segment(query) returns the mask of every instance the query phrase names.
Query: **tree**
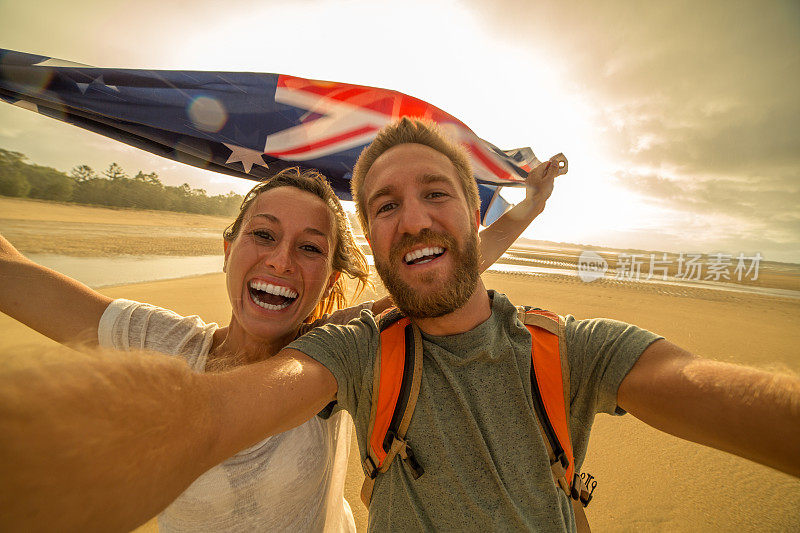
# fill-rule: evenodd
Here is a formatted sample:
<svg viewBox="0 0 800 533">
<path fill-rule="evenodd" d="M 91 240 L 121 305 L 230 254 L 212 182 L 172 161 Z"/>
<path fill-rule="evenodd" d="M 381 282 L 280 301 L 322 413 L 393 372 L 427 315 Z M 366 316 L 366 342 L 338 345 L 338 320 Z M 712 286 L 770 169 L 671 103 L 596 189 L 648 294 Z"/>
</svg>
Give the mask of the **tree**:
<svg viewBox="0 0 800 533">
<path fill-rule="evenodd" d="M 25 177 L 30 185 L 30 190 L 27 197 L 56 201 L 68 201 L 72 199 L 73 190 L 75 185 L 75 181 L 64 173 L 52 168 L 36 165 L 27 165 L 24 173 Z"/>
<path fill-rule="evenodd" d="M 70 175 L 74 178 L 76 182 L 80 182 L 84 181 L 98 177 L 95 171 L 89 166 L 84 164 L 71 168 Z"/>
<path fill-rule="evenodd" d="M 22 172 L 26 165 L 24 154 L 0 149 L 0 195 L 15 197 L 25 197 L 28 193 L 30 189 L 30 185 Z"/>
<path fill-rule="evenodd" d="M 128 177 L 127 173 L 114 161 L 102 174 L 104 175 L 113 181 L 121 179 L 124 179 Z"/>
<path fill-rule="evenodd" d="M 17 169 L 11 168 L 5 168 L 0 171 L 0 195 L 14 197 L 26 197 L 30 189 L 30 185 L 27 180 Z"/>
<path fill-rule="evenodd" d="M 159 178 L 157 173 L 155 172 L 151 172 L 147 174 L 145 174 L 145 180 L 148 184 L 149 183 L 161 186 L 162 185 Z"/>
<path fill-rule="evenodd" d="M 145 173 L 140 170 L 134 177 L 134 180 L 146 183 L 155 184 L 161 184 L 157 173 L 155 172 Z"/>
</svg>

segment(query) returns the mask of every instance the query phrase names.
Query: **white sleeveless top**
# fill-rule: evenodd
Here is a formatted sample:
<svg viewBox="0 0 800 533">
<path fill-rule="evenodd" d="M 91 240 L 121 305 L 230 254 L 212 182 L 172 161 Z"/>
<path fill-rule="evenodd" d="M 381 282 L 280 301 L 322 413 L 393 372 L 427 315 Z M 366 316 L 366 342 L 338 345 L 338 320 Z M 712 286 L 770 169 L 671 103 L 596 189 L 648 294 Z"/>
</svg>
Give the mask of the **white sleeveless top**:
<svg viewBox="0 0 800 533">
<path fill-rule="evenodd" d="M 239 453 L 207 471 L 158 516 L 159 529 L 163 532 L 200 531 L 305 531 L 355 532 L 355 525 L 351 510 L 343 495 L 344 484 L 353 424 L 348 413 L 341 411 L 327 419 L 316 416 L 294 429 L 273 436 Z M 166 309 L 119 298 L 110 304 L 99 321 L 98 336 L 100 346 L 120 350 L 145 350 L 183 357 L 194 371 L 203 373 L 217 324 L 206 324 L 197 316 L 184 317 Z M 313 325 L 325 322 L 345 323 L 371 304 L 337 312 Z"/>
</svg>

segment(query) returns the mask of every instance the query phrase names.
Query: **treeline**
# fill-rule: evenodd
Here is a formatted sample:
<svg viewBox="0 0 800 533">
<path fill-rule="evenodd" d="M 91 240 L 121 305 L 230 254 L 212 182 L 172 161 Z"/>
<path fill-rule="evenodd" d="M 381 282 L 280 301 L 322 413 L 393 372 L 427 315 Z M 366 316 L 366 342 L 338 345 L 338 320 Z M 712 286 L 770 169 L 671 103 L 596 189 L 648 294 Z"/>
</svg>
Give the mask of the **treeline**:
<svg viewBox="0 0 800 533">
<path fill-rule="evenodd" d="M 14 197 L 31 198 L 55 201 L 108 206 L 172 211 L 229 216 L 237 213 L 243 197 L 232 192 L 225 195 L 208 196 L 204 189 L 192 189 L 187 183 L 177 187 L 164 185 L 155 172 L 145 173 L 140 171 L 132 178 L 115 162 L 99 174 L 87 165 L 76 166 L 67 174 L 56 169 L 29 163 L 25 154 L 0 149 L 0 195 Z"/>
</svg>

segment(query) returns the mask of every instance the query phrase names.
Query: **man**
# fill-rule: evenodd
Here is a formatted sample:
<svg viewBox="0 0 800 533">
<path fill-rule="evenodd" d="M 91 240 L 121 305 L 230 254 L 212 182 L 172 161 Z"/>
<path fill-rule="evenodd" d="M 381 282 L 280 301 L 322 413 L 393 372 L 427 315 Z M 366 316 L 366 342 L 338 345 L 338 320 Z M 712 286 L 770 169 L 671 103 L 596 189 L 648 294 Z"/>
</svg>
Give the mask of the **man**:
<svg viewBox="0 0 800 533">
<path fill-rule="evenodd" d="M 386 128 L 362 155 L 354 171 L 354 197 L 381 276 L 398 305 L 423 332 L 424 365 L 418 402 L 406 436 L 426 474 L 414 480 L 403 461 L 395 461 L 376 483 L 370 511 L 370 529 L 493 529 L 575 530 L 574 516 L 568 498 L 553 484 L 546 451 L 532 409 L 530 377 L 530 334 L 517 322 L 513 305 L 502 295 L 487 291 L 477 274 L 477 202 L 467 158 L 426 123 L 405 119 Z M 165 385 L 162 367 L 153 372 L 130 359 L 92 361 L 91 372 L 64 365 L 71 375 L 92 375 L 84 387 L 73 379 L 71 392 L 54 388 L 40 399 L 48 408 L 33 406 L 3 426 L 3 455 L 29 461 L 31 444 L 56 437 L 66 450 L 74 446 L 83 453 L 54 453 L 43 458 L 49 476 L 72 488 L 60 497 L 79 508 L 57 515 L 61 525 L 88 524 L 122 528 L 133 526 L 155 514 L 206 469 L 266 436 L 297 426 L 332 402 L 352 413 L 363 455 L 371 400 L 372 361 L 379 343 L 375 317 L 368 312 L 346 326 L 327 326 L 300 339 L 268 361 L 218 374 L 194 375 L 158 357 L 151 366 L 168 367 L 175 385 Z M 584 455 L 594 413 L 627 411 L 657 428 L 700 443 L 714 446 L 800 477 L 800 382 L 795 379 L 700 359 L 647 331 L 614 321 L 578 321 L 567 316 L 567 348 L 570 359 L 571 433 L 578 467 Z M 50 406 L 77 399 L 88 390 L 111 415 L 98 425 L 90 410 L 71 411 L 69 427 Z M 0 496 L 35 513 L 45 491 L 15 500 L 6 493 L 15 487 L 10 483 Z"/>
<path fill-rule="evenodd" d="M 402 461 L 395 461 L 376 482 L 370 509 L 370 528 L 378 531 L 430 529 L 485 530 L 573 530 L 575 523 L 568 497 L 553 483 L 548 456 L 532 407 L 530 372 L 530 334 L 517 320 L 516 310 L 504 295 L 487 292 L 477 274 L 478 199 L 467 156 L 423 122 L 406 119 L 383 130 L 360 157 L 353 174 L 353 194 L 361 224 L 370 242 L 377 270 L 399 308 L 422 330 L 424 354 L 423 384 L 406 438 L 426 473 L 417 479 Z M 583 462 L 592 421 L 597 411 L 620 414 L 626 410 L 660 429 L 776 466 L 797 461 L 798 430 L 787 428 L 785 419 L 757 400 L 746 371 L 701 360 L 647 331 L 612 320 L 579 321 L 566 317 L 566 339 L 570 370 L 570 429 L 577 465 Z M 375 318 L 367 315 L 345 327 L 326 327 L 289 345 L 320 362 L 337 378 L 337 404 L 353 414 L 363 456 L 372 400 L 372 360 L 381 343 Z M 753 433 L 743 427 L 755 422 L 773 423 L 779 430 L 766 438 L 773 441 L 762 449 L 748 448 Z M 795 418 L 798 388 L 794 386 Z"/>
</svg>

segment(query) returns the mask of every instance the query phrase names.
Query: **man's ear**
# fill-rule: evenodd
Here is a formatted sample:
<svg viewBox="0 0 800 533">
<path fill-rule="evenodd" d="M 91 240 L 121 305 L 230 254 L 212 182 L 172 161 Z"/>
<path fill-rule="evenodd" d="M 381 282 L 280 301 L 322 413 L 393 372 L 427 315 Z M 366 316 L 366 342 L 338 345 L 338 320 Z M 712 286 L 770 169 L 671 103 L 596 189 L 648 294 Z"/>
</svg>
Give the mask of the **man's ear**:
<svg viewBox="0 0 800 533">
<path fill-rule="evenodd" d="M 475 215 L 476 231 L 480 229 L 480 208 L 476 209 L 474 215 Z"/>
<path fill-rule="evenodd" d="M 224 253 L 224 257 L 223 272 L 226 272 L 228 259 L 230 251 L 230 244 L 231 243 L 226 240 L 223 241 Z"/>
</svg>

